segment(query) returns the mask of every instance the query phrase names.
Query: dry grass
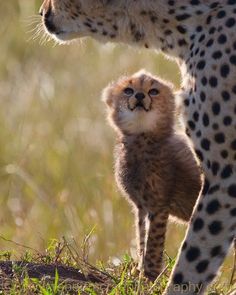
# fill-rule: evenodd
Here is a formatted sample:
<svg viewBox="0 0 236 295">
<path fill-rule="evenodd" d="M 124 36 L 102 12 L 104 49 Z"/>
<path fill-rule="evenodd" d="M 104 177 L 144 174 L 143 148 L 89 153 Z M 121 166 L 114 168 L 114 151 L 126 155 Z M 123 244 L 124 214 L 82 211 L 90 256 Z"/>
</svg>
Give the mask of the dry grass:
<svg viewBox="0 0 236 295">
<path fill-rule="evenodd" d="M 70 243 L 64 238 L 61 242 L 54 240 L 43 253 L 28 251 L 22 256 L 20 261 L 11 261 L 11 252 L 1 256 L 8 260 L 0 261 L 1 274 L 0 272 L 0 286 L 3 293 L 20 295 L 25 294 L 29 295 L 37 294 L 50 295 L 69 294 L 74 295 L 78 294 L 111 295 L 161 295 L 165 288 L 172 268 L 174 264 L 174 260 L 167 255 L 165 257 L 165 267 L 154 283 L 149 282 L 137 269 L 137 265 L 129 255 L 124 255 L 119 264 L 115 265 L 111 263 L 107 264 L 100 262 L 95 266 L 90 264 L 88 260 L 86 251 L 81 254 L 81 249 L 85 249 L 84 245 L 79 247 L 74 241 Z M 209 290 L 208 295 L 229 295 L 235 287 L 218 282 Z M 15 246 L 23 246 L 19 244 Z"/>
</svg>

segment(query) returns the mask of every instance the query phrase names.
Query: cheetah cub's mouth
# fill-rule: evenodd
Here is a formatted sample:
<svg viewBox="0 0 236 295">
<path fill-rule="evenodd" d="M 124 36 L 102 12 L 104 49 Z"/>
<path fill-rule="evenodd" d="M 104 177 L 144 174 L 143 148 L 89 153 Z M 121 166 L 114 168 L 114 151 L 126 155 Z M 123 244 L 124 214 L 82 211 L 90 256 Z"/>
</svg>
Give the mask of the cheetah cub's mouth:
<svg viewBox="0 0 236 295">
<path fill-rule="evenodd" d="M 129 100 L 128 102 L 128 106 L 129 110 L 134 111 L 143 111 L 143 110 L 147 112 L 151 110 L 151 103 L 146 102 L 146 105 L 144 101 L 140 101 L 136 100 L 137 101 Z"/>
</svg>

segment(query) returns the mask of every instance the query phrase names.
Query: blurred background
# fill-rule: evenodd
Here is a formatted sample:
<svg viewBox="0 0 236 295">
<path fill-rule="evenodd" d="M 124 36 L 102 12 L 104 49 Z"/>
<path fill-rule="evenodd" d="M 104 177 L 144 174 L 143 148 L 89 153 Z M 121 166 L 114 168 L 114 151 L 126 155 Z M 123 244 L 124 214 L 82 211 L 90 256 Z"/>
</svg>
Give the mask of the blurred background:
<svg viewBox="0 0 236 295">
<path fill-rule="evenodd" d="M 0 32 L 1 41 L 0 46 L 0 222 L 0 251 L 13 249 L 17 254 L 21 250 L 14 244 L 7 242 L 2 238 L 13 240 L 39 250 L 45 249 L 52 239 L 61 239 L 64 235 L 68 240 L 73 239 L 80 245 L 91 230 L 89 257 L 90 261 L 119 259 L 126 253 L 134 253 L 135 248 L 134 229 L 134 218 L 130 207 L 117 190 L 113 175 L 113 156 L 114 134 L 106 122 L 104 105 L 100 100 L 101 91 L 110 81 L 124 74 L 131 74 L 143 68 L 173 82 L 178 87 L 180 80 L 178 69 L 174 63 L 155 52 L 138 50 L 119 45 L 101 45 L 90 39 L 79 41 L 67 46 L 56 45 L 53 41 L 45 42 L 42 34 L 37 34 L 36 25 L 41 21 L 37 13 L 42 1 L 26 0 L 9 0 L 0 2 L 0 17 L 1 21 Z M 167 253 L 171 256 L 175 256 L 183 236 L 185 227 L 177 225 L 171 225 L 168 230 L 167 243 Z"/>
</svg>

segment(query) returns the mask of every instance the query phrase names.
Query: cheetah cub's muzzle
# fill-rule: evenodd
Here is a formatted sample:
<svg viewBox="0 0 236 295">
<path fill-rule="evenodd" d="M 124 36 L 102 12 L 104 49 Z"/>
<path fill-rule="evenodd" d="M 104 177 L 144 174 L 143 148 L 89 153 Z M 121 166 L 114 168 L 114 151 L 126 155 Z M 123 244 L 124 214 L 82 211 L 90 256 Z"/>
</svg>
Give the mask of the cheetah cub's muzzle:
<svg viewBox="0 0 236 295">
<path fill-rule="evenodd" d="M 124 89 L 124 93 L 128 98 L 128 108 L 132 111 L 141 111 L 145 110 L 147 112 L 151 109 L 152 99 L 152 95 L 156 96 L 157 94 L 158 96 L 158 90 L 156 89 L 151 89 L 148 94 L 146 94 L 143 92 L 135 92 L 133 88 L 132 88 L 129 87 Z"/>
</svg>

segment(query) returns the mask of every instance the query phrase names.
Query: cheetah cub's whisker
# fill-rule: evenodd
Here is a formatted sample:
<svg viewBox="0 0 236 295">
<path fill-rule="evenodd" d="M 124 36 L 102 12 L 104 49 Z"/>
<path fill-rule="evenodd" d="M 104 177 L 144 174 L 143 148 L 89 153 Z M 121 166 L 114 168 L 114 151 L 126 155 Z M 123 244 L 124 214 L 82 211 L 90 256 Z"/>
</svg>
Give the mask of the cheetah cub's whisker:
<svg viewBox="0 0 236 295">
<path fill-rule="evenodd" d="M 171 215 L 185 222 L 189 220 L 195 203 L 200 191 L 202 182 L 199 165 L 193 153 L 187 138 L 183 132 L 177 131 L 175 98 L 173 92 L 173 87 L 168 83 L 142 70 L 130 77 L 123 77 L 117 82 L 111 84 L 103 91 L 103 101 L 107 104 L 108 120 L 117 133 L 117 143 L 115 149 L 115 175 L 117 183 L 121 191 L 135 208 L 138 246 L 139 268 L 144 267 L 145 274 L 149 279 L 154 280 L 161 273 L 166 229 L 168 218 Z"/>
</svg>

